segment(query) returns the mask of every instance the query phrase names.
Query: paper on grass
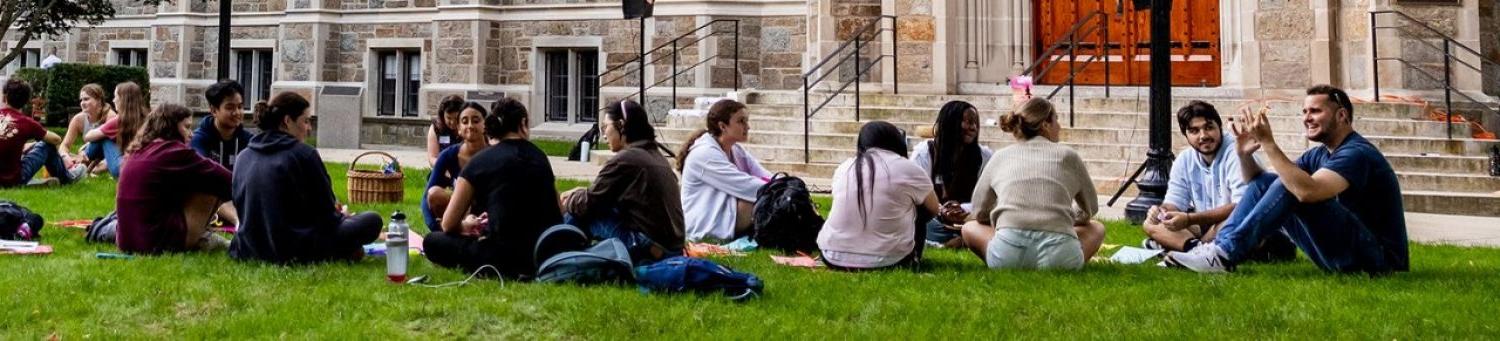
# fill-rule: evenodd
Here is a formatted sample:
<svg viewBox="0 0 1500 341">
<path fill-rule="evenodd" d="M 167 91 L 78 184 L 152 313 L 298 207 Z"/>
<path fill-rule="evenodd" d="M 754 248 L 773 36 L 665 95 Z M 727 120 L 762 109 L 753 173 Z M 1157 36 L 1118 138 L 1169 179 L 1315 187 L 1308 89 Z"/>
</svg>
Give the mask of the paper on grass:
<svg viewBox="0 0 1500 341">
<path fill-rule="evenodd" d="M 1162 250 L 1151 250 L 1137 247 L 1127 246 L 1122 246 L 1119 250 L 1110 257 L 1110 260 L 1122 264 L 1137 264 L 1144 263 L 1162 254 Z"/>
</svg>

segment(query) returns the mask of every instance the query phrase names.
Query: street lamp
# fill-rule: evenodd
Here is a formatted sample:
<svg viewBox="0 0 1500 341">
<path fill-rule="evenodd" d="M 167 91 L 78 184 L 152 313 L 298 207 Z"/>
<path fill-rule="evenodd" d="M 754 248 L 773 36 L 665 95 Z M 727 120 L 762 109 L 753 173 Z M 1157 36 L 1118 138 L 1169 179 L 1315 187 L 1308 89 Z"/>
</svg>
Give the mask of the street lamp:
<svg viewBox="0 0 1500 341">
<path fill-rule="evenodd" d="M 230 79 L 230 54 L 231 16 L 232 0 L 219 0 L 218 54 L 217 63 L 217 79 L 221 81 Z"/>
<path fill-rule="evenodd" d="M 1150 7 L 1150 43 L 1149 148 L 1147 152 L 1147 158 L 1136 173 L 1138 177 L 1135 181 L 1139 189 L 1139 195 L 1127 205 L 1125 212 L 1128 219 L 1137 224 L 1142 222 L 1151 206 L 1161 205 L 1167 189 L 1170 171 L 1174 157 L 1171 152 L 1171 74 L 1170 45 L 1172 0 L 1134 0 L 1138 11 L 1144 5 Z M 1121 186 L 1129 186 L 1128 181 Z"/>
</svg>

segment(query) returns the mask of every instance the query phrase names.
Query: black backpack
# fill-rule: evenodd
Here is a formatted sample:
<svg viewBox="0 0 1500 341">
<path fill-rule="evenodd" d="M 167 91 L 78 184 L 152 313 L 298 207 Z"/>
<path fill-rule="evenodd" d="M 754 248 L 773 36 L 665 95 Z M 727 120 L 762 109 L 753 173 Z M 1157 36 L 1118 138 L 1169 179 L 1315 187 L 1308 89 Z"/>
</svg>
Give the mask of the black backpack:
<svg viewBox="0 0 1500 341">
<path fill-rule="evenodd" d="M 816 240 L 825 219 L 820 216 L 810 198 L 810 193 L 804 181 L 799 178 L 778 172 L 771 181 L 759 189 L 754 210 L 754 230 L 753 238 L 761 248 L 770 248 L 790 253 L 798 251 L 812 252 L 817 249 Z"/>
<path fill-rule="evenodd" d="M 16 203 L 10 201 L 0 200 L 0 239 L 13 240 L 22 240 L 29 241 L 38 239 L 40 230 L 44 227 L 45 222 L 43 217 Z M 21 229 L 23 223 L 29 228 Z"/>
<path fill-rule="evenodd" d="M 544 232 L 539 239 L 534 255 L 539 262 L 535 281 L 545 283 L 603 284 L 608 283 L 628 283 L 634 280 L 633 266 L 629 252 L 624 244 L 616 239 L 606 239 L 591 247 L 588 246 L 588 236 L 579 228 L 569 225 L 557 225 Z"/>
<path fill-rule="evenodd" d="M 570 150 L 568 156 L 568 161 L 581 161 L 581 153 L 588 153 L 590 150 L 583 150 L 581 145 L 585 142 L 590 142 L 590 149 L 594 149 L 598 144 L 598 135 L 600 134 L 599 125 L 595 124 L 584 134 L 580 137 Z"/>
</svg>

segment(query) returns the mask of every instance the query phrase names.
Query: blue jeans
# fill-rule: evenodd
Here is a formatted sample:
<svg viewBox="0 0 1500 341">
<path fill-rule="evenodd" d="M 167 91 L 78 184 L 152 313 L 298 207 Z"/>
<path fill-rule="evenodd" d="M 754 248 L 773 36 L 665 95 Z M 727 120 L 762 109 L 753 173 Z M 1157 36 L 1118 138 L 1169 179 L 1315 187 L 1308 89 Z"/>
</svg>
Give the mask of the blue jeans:
<svg viewBox="0 0 1500 341">
<path fill-rule="evenodd" d="M 1274 174 L 1264 173 L 1248 183 L 1243 197 L 1220 231 L 1215 242 L 1226 254 L 1230 263 L 1239 263 L 1247 259 L 1252 250 L 1265 234 L 1283 231 L 1318 267 L 1331 272 L 1359 272 L 1380 273 L 1391 272 L 1393 268 L 1375 237 L 1356 216 L 1334 198 L 1316 203 L 1301 203 Z"/>
<path fill-rule="evenodd" d="M 63 159 L 57 150 L 57 146 L 42 142 L 36 142 L 29 151 L 22 155 L 20 162 L 20 176 L 18 183 L 5 185 L 24 185 L 31 181 L 38 171 L 45 168 L 51 176 L 58 178 L 64 185 L 78 180 L 71 177 Z"/>
<path fill-rule="evenodd" d="M 946 243 L 956 238 L 962 237 L 960 231 L 947 228 L 947 225 L 935 218 L 930 220 L 925 224 L 926 240 L 937 243 Z"/>
<path fill-rule="evenodd" d="M 586 219 L 577 217 L 565 213 L 563 217 L 563 224 L 578 226 L 589 234 L 592 240 L 603 240 L 613 238 L 618 239 L 631 250 L 632 258 L 640 258 L 645 254 L 649 254 L 649 249 L 653 244 L 660 248 L 664 251 L 663 258 L 675 255 L 684 255 L 683 250 L 668 249 L 653 240 L 643 232 L 632 230 L 622 227 L 618 217 L 618 210 L 612 210 L 610 214 Z"/>
<path fill-rule="evenodd" d="M 113 177 L 118 178 L 120 174 L 121 158 L 122 154 L 121 150 L 114 140 L 110 139 L 106 139 L 87 143 L 84 149 L 85 156 L 90 160 L 102 160 L 105 162 L 109 172 Z"/>
</svg>

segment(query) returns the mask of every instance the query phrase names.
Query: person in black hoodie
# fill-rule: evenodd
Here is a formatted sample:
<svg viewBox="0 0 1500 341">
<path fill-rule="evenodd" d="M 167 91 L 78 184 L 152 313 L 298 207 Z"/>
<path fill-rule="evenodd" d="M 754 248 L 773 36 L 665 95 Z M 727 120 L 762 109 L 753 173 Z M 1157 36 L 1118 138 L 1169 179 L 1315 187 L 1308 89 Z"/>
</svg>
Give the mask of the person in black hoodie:
<svg viewBox="0 0 1500 341">
<path fill-rule="evenodd" d="M 248 146 L 252 136 L 243 126 L 243 117 L 241 110 L 243 103 L 243 89 L 240 84 L 233 80 L 222 80 L 206 89 L 204 95 L 210 107 L 210 115 L 204 117 L 197 126 L 191 137 L 190 146 L 197 154 L 233 171 L 237 155 Z M 238 214 L 229 202 L 217 209 L 217 215 L 228 225 L 239 225 Z"/>
<path fill-rule="evenodd" d="M 459 267 L 470 273 L 486 265 L 494 266 L 503 277 L 526 279 L 534 277 L 537 270 L 537 261 L 534 257 L 534 250 L 541 232 L 563 221 L 552 170 L 547 157 L 537 146 L 529 142 L 529 119 L 525 107 L 515 100 L 506 98 L 496 102 L 485 122 L 485 134 L 500 141 L 473 157 L 455 181 L 452 197 L 441 221 L 442 229 L 429 233 L 424 242 L 424 251 L 430 262 L 445 267 Z"/>
<path fill-rule="evenodd" d="M 249 147 L 238 155 L 233 175 L 232 195 L 235 208 L 240 212 L 242 221 L 229 249 L 230 257 L 239 260 L 257 260 L 281 264 L 307 263 L 334 260 L 355 260 L 362 257 L 362 246 L 377 239 L 383 223 L 379 215 L 372 212 L 350 215 L 342 211 L 331 188 L 331 181 L 321 158 L 315 149 L 303 143 L 311 128 L 307 100 L 295 93 L 284 92 L 275 96 L 269 104 L 261 103 L 257 105 L 258 126 L 263 132 L 251 138 Z"/>
</svg>

